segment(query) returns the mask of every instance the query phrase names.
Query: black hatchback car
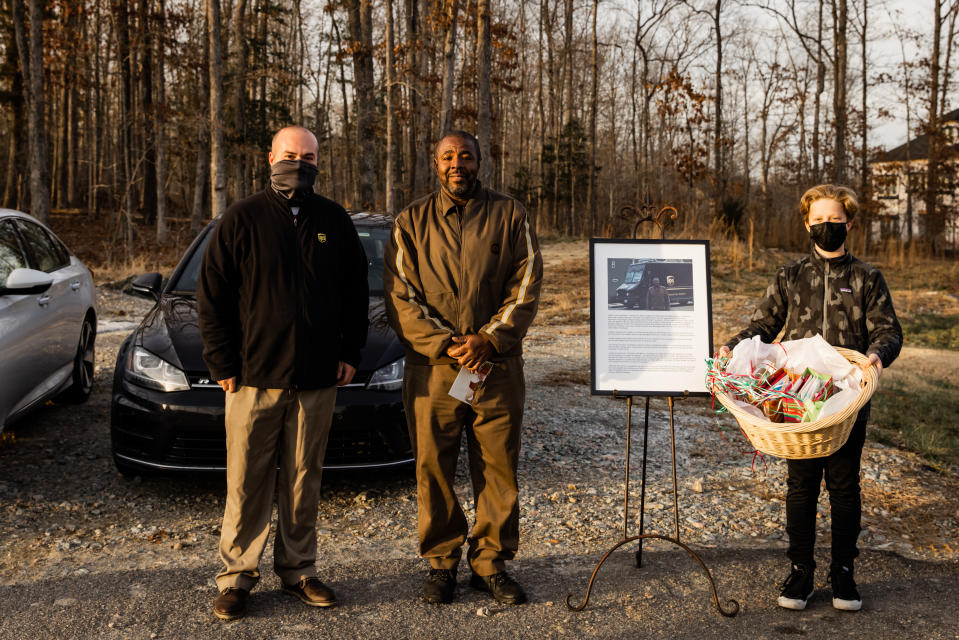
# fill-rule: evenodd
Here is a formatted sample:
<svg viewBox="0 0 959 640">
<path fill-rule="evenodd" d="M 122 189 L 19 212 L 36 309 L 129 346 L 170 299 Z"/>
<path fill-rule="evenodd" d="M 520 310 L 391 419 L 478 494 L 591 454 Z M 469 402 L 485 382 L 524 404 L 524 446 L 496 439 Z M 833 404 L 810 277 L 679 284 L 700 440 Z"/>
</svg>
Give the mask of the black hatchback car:
<svg viewBox="0 0 959 640">
<path fill-rule="evenodd" d="M 125 475 L 159 472 L 225 470 L 224 392 L 211 377 L 202 359 L 202 343 L 199 331 L 195 292 L 205 246 L 216 221 L 211 222 L 197 237 L 163 287 L 160 273 L 143 274 L 133 282 L 134 291 L 155 298 L 157 303 L 120 347 L 114 375 L 111 414 L 111 441 L 115 465 Z M 390 217 L 361 213 L 351 215 L 369 260 L 370 330 L 353 383 L 339 389 L 324 465 L 326 469 L 382 468 L 411 464 L 413 457 L 400 395 L 404 368 L 403 348 L 386 321 L 383 304 L 382 275 L 384 250 L 391 230 Z"/>
</svg>

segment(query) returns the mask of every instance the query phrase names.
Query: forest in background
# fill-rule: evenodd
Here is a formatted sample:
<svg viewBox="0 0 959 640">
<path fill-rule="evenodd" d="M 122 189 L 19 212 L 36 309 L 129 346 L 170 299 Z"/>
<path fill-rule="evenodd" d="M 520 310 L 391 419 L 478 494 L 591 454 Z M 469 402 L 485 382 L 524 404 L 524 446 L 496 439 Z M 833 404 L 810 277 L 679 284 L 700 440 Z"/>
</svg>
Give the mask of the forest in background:
<svg viewBox="0 0 959 640">
<path fill-rule="evenodd" d="M 644 198 L 673 205 L 681 212 L 678 234 L 734 234 L 770 247 L 806 248 L 794 207 L 805 187 L 825 180 L 848 184 L 863 194 L 865 219 L 874 211 L 867 164 L 879 151 L 869 134 L 903 105 L 910 136 L 930 132 L 926 236 L 920 240 L 934 247 L 948 211 L 937 186 L 950 174 L 950 147 L 939 126 L 951 96 L 959 0 L 926 0 L 933 18 L 923 31 L 910 30 L 893 5 L 877 0 L 345 0 L 310 2 L 279 0 L 0 0 L 0 126 L 8 134 L 0 143 L 0 205 L 26 210 L 46 221 L 52 208 L 96 221 L 106 238 L 133 258 L 135 229 L 147 226 L 162 246 L 174 221 L 196 230 L 230 202 L 263 187 L 269 174 L 266 155 L 273 132 L 296 122 L 314 130 L 320 142 L 318 190 L 352 208 L 393 212 L 434 188 L 430 152 L 439 132 L 452 128 L 477 132 L 483 157 L 481 180 L 524 201 L 540 231 L 571 235 L 623 235 L 630 226 L 619 210 Z M 893 61 L 874 55 L 880 41 L 902 53 Z"/>
</svg>

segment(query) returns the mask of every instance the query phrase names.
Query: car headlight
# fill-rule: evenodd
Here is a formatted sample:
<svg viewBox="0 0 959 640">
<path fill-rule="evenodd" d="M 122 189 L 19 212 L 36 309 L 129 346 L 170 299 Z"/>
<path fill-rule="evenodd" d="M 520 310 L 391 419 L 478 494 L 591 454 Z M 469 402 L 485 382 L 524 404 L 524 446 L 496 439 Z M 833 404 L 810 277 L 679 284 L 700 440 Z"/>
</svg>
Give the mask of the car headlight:
<svg viewBox="0 0 959 640">
<path fill-rule="evenodd" d="M 405 364 L 405 358 L 401 358 L 389 364 L 374 371 L 368 382 L 367 388 L 372 390 L 395 391 L 401 389 L 403 380 Z"/>
<path fill-rule="evenodd" d="M 141 347 L 135 347 L 129 357 L 126 371 L 129 378 L 144 386 L 161 391 L 168 392 L 189 390 L 190 386 L 186 374 L 180 369 L 152 353 Z"/>
</svg>

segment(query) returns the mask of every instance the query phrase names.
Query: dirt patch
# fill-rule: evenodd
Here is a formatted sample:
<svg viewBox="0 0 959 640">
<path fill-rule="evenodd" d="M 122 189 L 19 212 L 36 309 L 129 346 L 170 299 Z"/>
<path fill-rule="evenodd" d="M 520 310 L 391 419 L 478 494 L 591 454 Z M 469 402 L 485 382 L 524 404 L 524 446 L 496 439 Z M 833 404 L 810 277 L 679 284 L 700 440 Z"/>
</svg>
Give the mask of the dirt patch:
<svg viewBox="0 0 959 640">
<path fill-rule="evenodd" d="M 550 372 L 542 378 L 542 383 L 553 386 L 589 386 L 591 379 L 591 375 L 588 370 L 578 369 L 562 369 Z"/>
</svg>

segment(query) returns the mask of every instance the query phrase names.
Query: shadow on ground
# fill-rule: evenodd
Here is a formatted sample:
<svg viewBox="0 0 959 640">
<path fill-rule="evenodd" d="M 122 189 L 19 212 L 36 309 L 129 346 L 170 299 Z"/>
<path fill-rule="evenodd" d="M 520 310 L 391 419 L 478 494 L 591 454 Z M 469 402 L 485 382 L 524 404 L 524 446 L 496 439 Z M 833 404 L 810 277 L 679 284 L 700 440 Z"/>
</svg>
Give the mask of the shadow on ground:
<svg viewBox="0 0 959 640">
<path fill-rule="evenodd" d="M 279 591 L 279 581 L 266 573 L 251 598 L 248 617 L 232 623 L 218 622 L 212 615 L 214 557 L 209 567 L 173 570 L 109 572 L 0 588 L 0 609 L 3 613 L 2 638 L 74 637 L 161 638 L 288 638 L 768 638 L 793 637 L 954 638 L 959 631 L 959 622 L 945 612 L 953 610 L 958 566 L 917 561 L 882 552 L 866 552 L 857 564 L 865 609 L 853 614 L 832 610 L 822 570 L 817 577 L 817 591 L 805 612 L 779 610 L 773 602 L 785 562 L 778 551 L 712 550 L 702 556 L 713 572 L 722 598 L 737 598 L 743 609 L 734 619 L 718 616 L 702 571 L 684 551 L 668 549 L 661 543 L 651 545 L 643 570 L 632 568 L 632 549 L 619 551 L 603 566 L 586 610 L 569 612 L 563 600 L 570 591 L 579 601 L 598 555 L 538 555 L 530 549 L 512 567 L 531 595 L 531 604 L 506 608 L 466 586 L 468 570 L 461 570 L 458 600 L 450 606 L 429 606 L 417 598 L 424 565 L 418 560 L 369 560 L 357 553 L 338 558 L 332 548 L 319 562 L 325 580 L 337 591 L 341 605 L 332 609 L 311 609 Z"/>
</svg>

